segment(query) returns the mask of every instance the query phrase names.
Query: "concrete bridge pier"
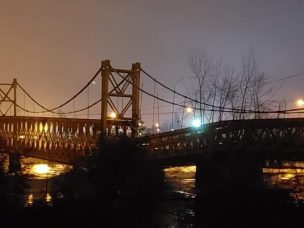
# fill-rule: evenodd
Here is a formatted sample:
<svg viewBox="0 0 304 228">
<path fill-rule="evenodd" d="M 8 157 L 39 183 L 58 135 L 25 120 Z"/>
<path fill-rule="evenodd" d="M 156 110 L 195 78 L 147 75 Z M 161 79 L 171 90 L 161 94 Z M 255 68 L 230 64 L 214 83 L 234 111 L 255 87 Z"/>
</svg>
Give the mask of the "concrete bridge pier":
<svg viewBox="0 0 304 228">
<path fill-rule="evenodd" d="M 243 150 L 239 151 L 235 150 L 230 152 L 224 151 L 213 151 L 212 153 L 203 155 L 197 164 L 196 175 L 196 186 L 199 193 L 205 194 L 220 192 L 226 192 L 244 189 L 249 189 L 254 190 L 259 189 L 263 187 L 263 174 L 262 165 L 260 161 L 255 157 L 255 153 L 248 153 Z"/>
</svg>

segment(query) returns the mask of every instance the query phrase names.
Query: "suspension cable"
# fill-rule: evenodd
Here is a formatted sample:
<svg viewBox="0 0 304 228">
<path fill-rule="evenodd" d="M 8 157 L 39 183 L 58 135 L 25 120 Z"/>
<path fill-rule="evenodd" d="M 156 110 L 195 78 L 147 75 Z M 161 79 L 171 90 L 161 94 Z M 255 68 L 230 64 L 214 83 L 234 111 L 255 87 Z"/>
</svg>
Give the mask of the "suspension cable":
<svg viewBox="0 0 304 228">
<path fill-rule="evenodd" d="M 141 68 L 140 70 L 147 76 L 156 83 L 173 93 L 174 93 L 180 96 L 196 103 L 200 103 L 206 106 L 214 108 L 224 108 L 219 106 L 214 105 L 199 101 L 196 99 L 194 99 L 183 94 L 181 94 L 181 93 L 171 89 L 171 88 L 164 84 L 159 81 L 154 77 Z M 235 110 L 239 111 L 238 109 L 230 108 L 226 108 L 224 109 L 231 110 Z"/>
<path fill-rule="evenodd" d="M 257 114 L 274 114 L 279 113 L 288 114 L 292 114 L 293 109 L 288 110 L 274 111 L 261 111 L 249 110 L 245 110 L 229 108 L 225 108 L 217 106 L 215 106 L 209 105 L 211 104 L 207 105 L 210 107 L 211 106 L 212 108 L 213 109 L 208 109 L 204 108 L 201 110 L 213 112 L 218 111 L 230 113 L 235 113 L 252 114 L 256 113 Z M 132 82 L 132 81 L 129 80 L 124 78 L 118 71 L 112 68 L 112 70 L 116 72 L 122 79 L 126 80 L 126 81 L 134 86 L 135 86 L 143 93 L 153 98 L 155 98 L 168 104 L 173 105 L 173 104 L 179 107 L 186 108 L 187 106 L 172 102 L 156 96 L 147 91 L 143 90 Z M 176 92 L 175 93 L 177 94 L 184 97 L 184 98 L 188 99 L 197 103 L 198 101 L 183 95 Z M 194 110 L 200 110 L 199 108 L 195 107 L 194 106 Z M 304 108 L 301 108 L 296 110 L 303 110 L 304 112 Z M 171 91 L 173 90 L 169 88 L 170 92 Z"/>
<path fill-rule="evenodd" d="M 95 79 L 101 71 L 101 68 L 98 69 L 98 70 L 89 82 L 78 92 L 65 102 L 62 104 L 58 106 L 51 109 L 49 109 L 42 105 L 27 92 L 17 81 L 17 84 L 22 91 L 33 101 L 41 108 L 45 110 L 44 111 L 36 112 L 37 113 L 42 113 L 49 112 L 57 114 L 59 113 L 53 111 L 61 108 L 69 103 L 81 94 Z"/>
<path fill-rule="evenodd" d="M 241 109 L 235 108 L 223 107 L 211 104 L 204 102 L 199 101 L 196 99 L 194 99 L 183 94 L 172 89 L 159 81 L 154 77 L 141 68 L 140 70 L 147 76 L 152 80 L 157 83 L 164 88 L 184 98 L 194 102 L 197 103 L 202 104 L 213 109 L 209 110 L 210 111 L 214 111 L 215 108 L 218 111 L 226 112 L 243 113 L 276 113 L 278 112 L 270 111 L 257 111 L 249 109 Z M 207 109 L 203 108 L 202 110 L 208 111 Z M 286 111 L 288 111 L 287 109 Z"/>
<path fill-rule="evenodd" d="M 89 105 L 86 107 L 73 111 L 65 112 L 61 112 L 59 113 L 55 112 L 55 114 L 72 114 L 87 110 L 87 109 L 91 108 L 96 105 L 100 102 L 101 102 L 102 99 L 100 97 L 100 99 L 96 101 L 90 105 Z M 36 113 L 40 113 L 42 112 L 37 112 L 31 111 L 20 106 L 21 105 L 16 104 L 17 107 L 21 109 L 21 110 L 26 112 L 29 113 L 38 114 Z"/>
</svg>

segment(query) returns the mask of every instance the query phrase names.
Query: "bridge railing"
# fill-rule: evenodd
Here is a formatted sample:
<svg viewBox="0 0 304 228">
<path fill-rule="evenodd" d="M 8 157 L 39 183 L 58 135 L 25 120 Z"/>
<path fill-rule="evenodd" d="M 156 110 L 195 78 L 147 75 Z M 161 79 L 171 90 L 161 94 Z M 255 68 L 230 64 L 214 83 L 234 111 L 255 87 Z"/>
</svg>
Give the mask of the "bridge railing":
<svg viewBox="0 0 304 228">
<path fill-rule="evenodd" d="M 246 151 L 253 150 L 267 158 L 277 157 L 277 159 L 289 159 L 293 160 L 300 159 L 304 159 L 304 152 L 302 149 L 304 146 L 304 118 L 293 118 L 291 119 L 261 119 L 225 121 L 208 124 L 199 129 L 188 128 L 146 136 L 143 140 L 143 144 L 151 158 L 160 158 L 189 155 L 194 154 L 201 154 L 208 151 L 223 150 L 221 151 L 237 150 Z"/>
<path fill-rule="evenodd" d="M 12 151 L 16 151 L 20 153 L 46 158 L 53 157 L 57 159 L 69 160 L 84 155 L 85 151 L 95 147 L 100 134 L 101 125 L 100 120 L 93 120 L 61 118 L 39 117 L 25 117 L 20 116 L 16 117 L 0 117 L 0 137 L 5 143 L 6 149 Z"/>
</svg>

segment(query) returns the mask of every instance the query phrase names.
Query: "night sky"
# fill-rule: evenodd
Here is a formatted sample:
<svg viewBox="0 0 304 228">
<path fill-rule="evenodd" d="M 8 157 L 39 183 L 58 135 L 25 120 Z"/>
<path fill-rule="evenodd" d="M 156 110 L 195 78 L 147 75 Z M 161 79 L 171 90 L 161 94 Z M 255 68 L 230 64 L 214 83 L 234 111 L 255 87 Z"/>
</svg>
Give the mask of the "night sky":
<svg viewBox="0 0 304 228">
<path fill-rule="evenodd" d="M 77 92 L 94 74 L 100 66 L 101 60 L 110 59 L 113 67 L 129 69 L 132 63 L 139 61 L 144 69 L 168 85 L 183 90 L 191 73 L 189 65 L 189 56 L 193 53 L 204 52 L 216 59 L 221 57 L 224 63 L 239 66 L 243 55 L 253 48 L 259 70 L 265 72 L 266 76 L 274 79 L 304 72 L 304 1 L 300 0 L 164 0 L 65 0 L 0 0 L 0 74 L 1 82 L 10 82 L 14 78 L 42 103 L 50 107 L 60 104 Z M 291 107 L 295 99 L 304 95 L 304 76 L 275 83 L 272 85 L 280 88 L 277 97 L 286 99 Z M 151 112 L 152 102 L 148 99 L 143 108 L 143 112 Z M 99 92 L 91 88 L 90 91 L 92 100 Z M 144 88 L 152 89 L 153 85 L 144 84 Z M 183 77 L 185 82 L 176 82 Z"/>
</svg>

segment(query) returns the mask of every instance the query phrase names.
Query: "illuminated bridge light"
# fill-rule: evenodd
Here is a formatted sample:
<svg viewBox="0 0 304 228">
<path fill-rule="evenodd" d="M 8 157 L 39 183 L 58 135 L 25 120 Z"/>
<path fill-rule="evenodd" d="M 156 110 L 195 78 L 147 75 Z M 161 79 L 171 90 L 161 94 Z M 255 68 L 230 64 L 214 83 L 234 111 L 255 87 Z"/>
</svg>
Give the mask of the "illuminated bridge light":
<svg viewBox="0 0 304 228">
<path fill-rule="evenodd" d="M 115 119 L 117 116 L 115 112 L 111 112 L 110 114 L 110 118 Z"/>
<path fill-rule="evenodd" d="M 192 122 L 192 126 L 196 128 L 199 128 L 201 126 L 201 122 L 200 119 L 193 119 Z"/>
</svg>

